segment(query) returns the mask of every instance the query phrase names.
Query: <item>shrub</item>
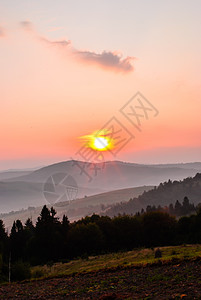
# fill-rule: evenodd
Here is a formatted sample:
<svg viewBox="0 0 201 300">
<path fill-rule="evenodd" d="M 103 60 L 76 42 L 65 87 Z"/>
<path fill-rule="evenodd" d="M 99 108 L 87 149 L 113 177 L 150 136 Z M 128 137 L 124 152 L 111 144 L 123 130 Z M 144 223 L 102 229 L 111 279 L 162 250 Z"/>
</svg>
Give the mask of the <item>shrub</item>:
<svg viewBox="0 0 201 300">
<path fill-rule="evenodd" d="M 54 264 L 54 261 L 50 260 L 52 261 L 48 261 L 47 263 L 47 267 L 49 267 L 51 269 Z"/>
<path fill-rule="evenodd" d="M 161 258 L 162 257 L 162 253 L 160 249 L 158 247 L 155 252 L 155 258 Z"/>
<path fill-rule="evenodd" d="M 21 261 L 18 261 L 11 265 L 11 280 L 16 281 L 20 281 L 25 279 L 29 279 L 31 277 L 31 273 L 30 266 L 29 264 Z"/>
<path fill-rule="evenodd" d="M 36 268 L 32 271 L 31 276 L 33 278 L 39 278 L 44 276 L 45 274 L 45 272 L 40 268 Z"/>
</svg>

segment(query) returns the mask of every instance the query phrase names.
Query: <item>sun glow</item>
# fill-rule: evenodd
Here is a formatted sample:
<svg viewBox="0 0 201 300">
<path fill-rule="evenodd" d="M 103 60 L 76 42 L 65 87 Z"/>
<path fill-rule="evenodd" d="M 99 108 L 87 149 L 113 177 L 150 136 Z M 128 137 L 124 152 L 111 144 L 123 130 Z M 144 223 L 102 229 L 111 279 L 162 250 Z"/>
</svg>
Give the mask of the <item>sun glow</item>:
<svg viewBox="0 0 201 300">
<path fill-rule="evenodd" d="M 114 143 L 112 139 L 111 140 L 111 136 L 108 131 L 107 133 L 104 129 L 104 132 L 99 132 L 101 131 L 95 132 L 93 134 L 80 137 L 86 141 L 85 146 L 87 148 L 92 148 L 93 150 L 100 151 L 106 151 L 111 149 L 115 146 L 113 145 Z"/>
</svg>

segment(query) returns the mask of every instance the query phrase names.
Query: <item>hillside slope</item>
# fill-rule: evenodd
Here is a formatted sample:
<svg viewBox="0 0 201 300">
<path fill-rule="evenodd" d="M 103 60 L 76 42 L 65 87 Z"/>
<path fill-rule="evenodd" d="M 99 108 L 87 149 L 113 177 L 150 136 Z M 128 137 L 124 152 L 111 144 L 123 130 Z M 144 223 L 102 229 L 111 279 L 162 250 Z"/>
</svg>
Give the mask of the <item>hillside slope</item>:
<svg viewBox="0 0 201 300">
<path fill-rule="evenodd" d="M 76 199 L 72 201 L 60 202 L 54 205 L 57 212 L 58 217 L 62 218 L 63 214 L 67 214 L 70 221 L 78 220 L 78 219 L 90 214 L 95 213 L 101 213 L 105 206 L 114 204 L 118 202 L 128 201 L 129 198 L 137 197 L 145 191 L 147 191 L 153 188 L 153 186 L 144 186 L 140 187 L 123 189 L 107 192 L 86 197 L 80 199 Z M 28 218 L 32 218 L 33 222 L 35 222 L 40 213 L 42 208 L 41 206 L 35 207 L 30 207 L 27 209 L 22 210 L 4 214 L 0 214 L 0 218 L 2 219 L 7 229 L 10 230 L 14 220 L 20 219 L 24 223 Z"/>
<path fill-rule="evenodd" d="M 187 178 L 182 181 L 173 181 L 173 182 L 169 180 L 168 182 L 162 183 L 156 188 L 144 193 L 137 198 L 136 197 L 127 202 L 123 203 L 116 204 L 106 211 L 106 215 L 112 216 L 125 213 L 130 214 L 135 213 L 143 208 L 145 209 L 147 205 L 163 206 L 167 206 L 171 203 L 175 203 L 177 199 L 182 202 L 183 199 L 186 195 L 192 203 L 196 204 L 201 203 L 201 174 L 197 172 L 196 176 Z"/>
<path fill-rule="evenodd" d="M 43 193 L 44 185 L 49 179 L 56 174 L 65 174 L 72 177 L 76 183 L 78 188 L 78 192 L 75 198 L 82 198 L 86 195 L 87 196 L 98 194 L 110 191 L 141 186 L 157 185 L 161 182 L 169 179 L 174 180 L 180 180 L 189 176 L 193 176 L 199 171 L 201 171 L 201 163 L 162 165 L 144 165 L 114 161 L 105 162 L 105 164 L 90 164 L 83 162 L 79 162 L 70 160 L 70 161 L 62 162 L 47 166 L 21 176 L 15 176 L 15 174 L 7 174 L 10 178 L 5 179 L 5 174 L 0 177 L 1 182 L 0 187 L 0 212 L 8 212 L 13 210 L 17 210 L 31 206 L 39 206 L 47 203 Z"/>
</svg>

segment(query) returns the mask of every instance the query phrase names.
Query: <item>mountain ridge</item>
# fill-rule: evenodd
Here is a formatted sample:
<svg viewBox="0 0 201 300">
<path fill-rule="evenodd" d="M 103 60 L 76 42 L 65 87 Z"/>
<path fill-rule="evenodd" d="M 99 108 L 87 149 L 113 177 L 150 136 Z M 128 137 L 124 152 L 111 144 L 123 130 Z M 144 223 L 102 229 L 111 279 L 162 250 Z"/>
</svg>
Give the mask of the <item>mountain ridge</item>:
<svg viewBox="0 0 201 300">
<path fill-rule="evenodd" d="M 85 195 L 88 196 L 115 190 L 144 186 L 155 186 L 169 179 L 174 180 L 181 180 L 186 177 L 193 176 L 200 171 L 201 173 L 201 163 L 192 163 L 182 164 L 183 168 L 178 166 L 178 164 L 169 166 L 166 163 L 165 166 L 157 165 L 145 165 L 133 163 L 117 161 L 108 161 L 104 163 L 94 164 L 90 164 L 86 162 L 72 160 L 60 162 L 49 165 L 20 176 L 7 178 L 0 178 L 0 212 L 5 212 L 26 208 L 30 206 L 39 206 L 47 203 L 44 194 L 44 183 L 55 174 L 60 173 L 64 173 L 73 177 L 78 187 L 78 191 L 77 198 L 83 198 Z M 89 172 L 89 176 L 93 179 L 90 181 L 86 174 L 82 173 L 80 168 L 84 168 Z M 99 169 L 95 175 L 95 167 Z M 75 165 L 79 163 L 79 167 Z"/>
</svg>

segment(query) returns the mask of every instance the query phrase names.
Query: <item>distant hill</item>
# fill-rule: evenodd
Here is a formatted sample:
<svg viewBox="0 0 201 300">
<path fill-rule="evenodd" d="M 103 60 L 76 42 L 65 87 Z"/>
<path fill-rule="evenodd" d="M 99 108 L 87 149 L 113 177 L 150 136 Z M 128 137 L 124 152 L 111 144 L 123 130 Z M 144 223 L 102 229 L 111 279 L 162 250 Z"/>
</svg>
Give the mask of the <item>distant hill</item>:
<svg viewBox="0 0 201 300">
<path fill-rule="evenodd" d="M 160 168 L 170 168 L 174 167 L 175 168 L 190 169 L 201 170 L 201 162 L 194 162 L 190 163 L 184 163 L 168 164 L 163 164 L 151 165 L 149 166 L 154 166 Z"/>
<path fill-rule="evenodd" d="M 16 171 L 12 170 L 12 171 L 7 170 L 9 171 L 4 171 L 0 172 L 0 181 L 2 180 L 6 180 L 12 178 L 17 178 L 22 176 L 27 175 L 33 172 L 33 171 Z"/>
<path fill-rule="evenodd" d="M 201 203 L 201 173 L 197 173 L 193 178 L 189 177 L 181 181 L 170 181 L 170 180 L 160 184 L 158 187 L 151 190 L 145 192 L 141 195 L 139 197 L 135 197 L 127 202 L 115 204 L 104 213 L 107 215 L 112 216 L 125 213 L 128 214 L 133 214 L 142 209 L 145 209 L 147 205 L 163 206 L 163 207 L 175 202 L 178 200 L 182 202 L 183 199 L 186 195 L 192 203 L 197 204 Z"/>
<path fill-rule="evenodd" d="M 22 176 L 27 175 L 33 172 L 34 171 L 39 169 L 43 167 L 41 166 L 42 167 L 29 168 L 19 169 L 15 169 L 1 170 L 0 173 L 0 181 L 2 180 L 6 180 L 12 178 L 17 178 Z"/>
<path fill-rule="evenodd" d="M 0 213 L 8 212 L 13 210 L 17 210 L 31 206 L 39 206 L 48 203 L 44 195 L 44 184 L 55 174 L 66 174 L 72 176 L 78 187 L 78 192 L 75 198 L 82 198 L 86 195 L 89 196 L 115 190 L 144 186 L 154 186 L 169 179 L 174 180 L 181 180 L 189 176 L 195 176 L 196 172 L 201 172 L 201 163 L 178 164 L 164 165 L 144 165 L 132 163 L 128 163 L 117 161 L 109 161 L 102 164 L 92 164 L 84 162 L 76 161 L 71 160 L 54 164 L 32 171 L 22 171 L 27 173 L 20 174 L 20 171 L 7 173 L 0 173 Z M 62 198 L 57 201 L 64 201 Z M 55 204 L 54 200 L 51 204 Z"/>
<path fill-rule="evenodd" d="M 109 161 L 104 164 L 92 164 L 85 162 L 71 160 L 69 161 L 61 162 L 44 167 L 23 176 L 17 177 L 17 181 L 30 182 L 44 182 L 51 175 L 57 172 L 65 172 L 73 176 L 80 186 L 84 186 L 86 185 L 101 188 L 108 190 L 108 185 L 111 191 L 112 190 L 124 187 L 124 188 L 144 185 L 145 180 L 149 185 L 157 185 L 162 181 L 169 179 L 175 179 L 179 180 L 185 178 L 185 177 L 194 175 L 201 170 L 201 163 L 172 164 L 156 165 L 148 165 L 129 163 L 118 161 Z M 7 181 L 16 181 L 15 177 L 8 179 Z M 92 180 L 85 174 L 85 170 Z"/>
<path fill-rule="evenodd" d="M 62 218 L 63 214 L 67 214 L 70 221 L 77 220 L 93 213 L 100 213 L 106 209 L 108 205 L 114 204 L 114 203 L 126 201 L 131 198 L 136 197 L 143 193 L 145 191 L 147 191 L 153 188 L 153 186 L 143 186 L 141 187 L 122 189 L 98 194 L 80 199 L 77 199 L 72 201 L 60 202 L 54 205 L 57 212 L 58 217 Z M 20 219 L 24 223 L 28 218 L 32 218 L 34 223 L 41 212 L 42 206 L 39 207 L 29 207 L 29 208 L 4 214 L 0 214 L 0 218 L 4 221 L 6 228 L 10 230 L 14 220 Z"/>
</svg>

